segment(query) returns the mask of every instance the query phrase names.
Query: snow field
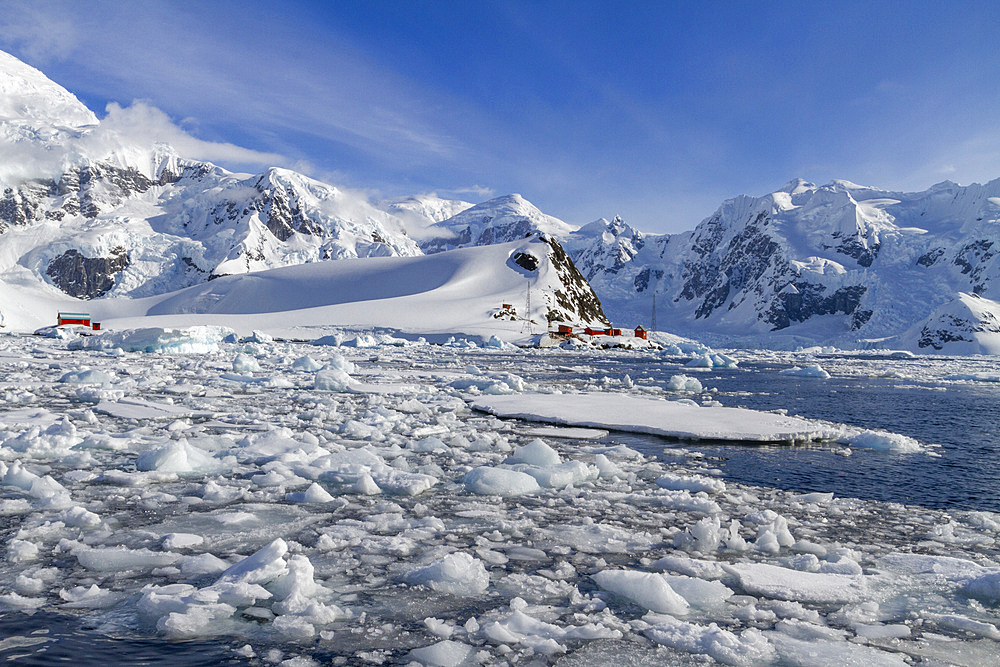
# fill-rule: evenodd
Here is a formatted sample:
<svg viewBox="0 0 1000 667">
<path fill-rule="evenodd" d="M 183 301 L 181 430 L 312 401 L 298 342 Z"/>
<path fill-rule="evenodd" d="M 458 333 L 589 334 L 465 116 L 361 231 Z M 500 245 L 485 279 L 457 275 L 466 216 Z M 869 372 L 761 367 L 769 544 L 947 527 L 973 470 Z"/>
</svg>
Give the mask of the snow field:
<svg viewBox="0 0 1000 667">
<path fill-rule="evenodd" d="M 554 661 L 567 654 L 593 659 L 609 646 L 667 665 L 694 659 L 737 665 L 831 663 L 893 664 L 906 656 L 940 659 L 959 646 L 972 663 L 989 664 L 999 653 L 1000 564 L 995 557 L 1000 516 L 984 512 L 941 512 L 814 493 L 801 494 L 725 482 L 698 456 L 656 461 L 608 438 L 536 436 L 537 427 L 468 409 L 470 404 L 503 399 L 538 405 L 584 387 L 556 379 L 567 362 L 593 375 L 605 357 L 591 353 L 427 345 L 311 346 L 256 337 L 194 354 L 69 347 L 58 339 L 5 337 L 0 355 L 0 394 L 30 395 L 0 408 L 1 607 L 9 613 L 38 609 L 91 614 L 107 633 L 151 633 L 174 640 L 213 637 L 232 642 L 234 656 L 280 650 L 287 656 L 443 664 Z M 638 380 L 606 388 L 611 404 L 653 403 Z M 317 376 L 336 371 L 348 378 L 340 388 L 318 388 Z M 92 384 L 59 380 L 69 374 L 93 371 L 107 376 Z M 701 428 L 710 428 L 718 407 L 683 407 L 704 412 Z M 644 412 L 624 413 L 638 424 Z"/>
</svg>

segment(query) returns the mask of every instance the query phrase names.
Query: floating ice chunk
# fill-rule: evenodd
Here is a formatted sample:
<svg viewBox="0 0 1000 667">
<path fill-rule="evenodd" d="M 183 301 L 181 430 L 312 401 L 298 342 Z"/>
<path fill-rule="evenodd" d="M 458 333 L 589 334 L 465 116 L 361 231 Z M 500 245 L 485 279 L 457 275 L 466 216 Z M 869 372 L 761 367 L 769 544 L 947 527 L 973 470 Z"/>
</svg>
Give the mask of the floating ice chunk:
<svg viewBox="0 0 1000 667">
<path fill-rule="evenodd" d="M 230 619 L 237 610 L 234 606 L 224 603 L 206 603 L 191 603 L 181 612 L 171 612 L 156 623 L 157 629 L 171 639 L 183 640 L 229 633 L 226 622 Z"/>
<path fill-rule="evenodd" d="M 523 463 L 536 466 L 549 466 L 561 464 L 561 459 L 558 453 L 541 439 L 535 439 L 524 446 L 515 448 L 514 452 L 504 463 Z"/>
<path fill-rule="evenodd" d="M 291 502 L 304 503 L 326 503 L 334 500 L 333 496 L 317 483 L 313 482 L 305 492 L 290 493 L 286 495 L 286 499 Z"/>
<path fill-rule="evenodd" d="M 780 374 L 800 377 L 828 379 L 832 376 L 818 364 L 813 364 L 804 367 L 794 366 L 790 368 L 779 371 Z"/>
<path fill-rule="evenodd" d="M 260 372 L 261 368 L 257 360 L 251 355 L 244 353 L 238 353 L 232 364 L 233 372 L 242 373 Z"/>
<path fill-rule="evenodd" d="M 192 416 L 211 416 L 211 413 L 192 409 L 183 406 L 145 400 L 133 397 L 123 397 L 115 400 L 101 399 L 93 409 L 96 412 L 120 418 L 140 420 L 159 419 L 175 419 Z"/>
<path fill-rule="evenodd" d="M 697 354 L 688 362 L 685 365 L 690 368 L 738 368 L 738 362 L 734 359 L 726 355 L 708 352 Z"/>
<path fill-rule="evenodd" d="M 594 463 L 598 469 L 600 478 L 625 478 L 626 476 L 619 466 L 613 462 L 604 455 L 599 453 L 595 455 Z"/>
<path fill-rule="evenodd" d="M 343 334 L 338 333 L 324 336 L 312 340 L 309 344 L 316 346 L 325 346 L 338 347 L 344 339 Z"/>
<path fill-rule="evenodd" d="M 322 600 L 330 597 L 331 592 L 316 582 L 314 578 L 315 569 L 309 559 L 303 555 L 294 555 L 288 560 L 286 573 L 274 580 L 268 587 L 276 599 L 272 609 L 275 613 L 283 615 L 296 615 L 312 625 L 326 625 L 348 615 L 337 606 L 323 604 Z"/>
<path fill-rule="evenodd" d="M 7 552 L 7 559 L 13 563 L 20 563 L 32 561 L 37 559 L 39 552 L 38 546 L 32 542 L 18 539 L 13 539 L 8 543 Z"/>
<path fill-rule="evenodd" d="M 124 547 L 115 547 L 93 548 L 84 547 L 75 549 L 74 554 L 81 565 L 89 570 L 97 572 L 117 572 L 133 570 L 145 570 L 172 565 L 182 558 L 179 554 L 168 552 L 156 552 L 145 549 L 132 550 Z"/>
<path fill-rule="evenodd" d="M 719 515 L 713 515 L 700 520 L 675 537 L 675 544 L 680 547 L 685 547 L 699 552 L 703 554 L 709 554 L 723 547 L 733 551 L 744 551 L 748 549 L 748 545 L 739 533 L 740 523 L 736 520 L 732 520 L 728 527 L 723 526 Z"/>
<path fill-rule="evenodd" d="M 95 528 L 101 525 L 101 520 L 99 515 L 82 507 L 71 507 L 61 512 L 59 518 L 66 526 L 82 528 Z"/>
<path fill-rule="evenodd" d="M 282 538 L 278 538 L 229 568 L 220 577 L 218 582 L 241 582 L 253 584 L 260 584 L 269 582 L 288 572 L 284 557 L 288 550 L 286 542 Z"/>
<path fill-rule="evenodd" d="M 511 469 L 531 475 L 537 481 L 540 486 L 548 488 L 563 488 L 567 486 L 599 478 L 599 469 L 579 461 L 571 461 L 561 464 L 542 467 L 524 464 L 511 465 Z"/>
<path fill-rule="evenodd" d="M 466 553 L 455 552 L 427 566 L 410 571 L 405 578 L 408 583 L 428 586 L 437 591 L 463 597 L 473 597 L 483 594 L 489 587 L 490 579 L 482 561 Z"/>
<path fill-rule="evenodd" d="M 356 372 L 356 368 L 355 364 L 342 355 L 337 353 L 334 353 L 329 356 L 325 367 L 332 370 L 340 370 L 348 374 Z"/>
<path fill-rule="evenodd" d="M 681 374 L 672 376 L 665 386 L 667 390 L 676 392 L 699 393 L 703 392 L 703 387 L 700 381 L 696 378 Z"/>
<path fill-rule="evenodd" d="M 434 436 L 427 437 L 410 443 L 408 447 L 413 451 L 429 453 L 445 453 L 450 451 L 450 447 L 445 444 L 441 439 Z"/>
<path fill-rule="evenodd" d="M 693 493 L 703 492 L 714 494 L 723 492 L 726 488 L 725 482 L 719 479 L 696 475 L 679 475 L 667 473 L 656 480 L 656 484 L 662 488 L 672 490 L 687 490 Z"/>
<path fill-rule="evenodd" d="M 38 598 L 30 597 L 24 597 L 16 593 L 10 593 L 8 594 L 0 595 L 0 610 L 21 611 L 36 609 L 40 607 L 46 603 L 46 598 L 42 597 Z"/>
<path fill-rule="evenodd" d="M 55 456 L 70 456 L 69 450 L 81 443 L 82 440 L 75 425 L 65 418 L 57 422 L 44 426 L 37 424 L 32 425 L 26 430 L 14 435 L 7 435 L 0 430 L 0 446 L 22 453 L 34 458 L 49 458 Z"/>
<path fill-rule="evenodd" d="M 89 370 L 70 372 L 65 374 L 59 378 L 58 382 L 62 383 L 81 384 L 93 384 L 105 386 L 110 386 L 113 382 L 113 378 L 108 374 L 99 370 Z"/>
<path fill-rule="evenodd" d="M 583 553 L 626 553 L 650 547 L 652 541 L 647 534 L 629 531 L 617 526 L 600 523 L 593 523 L 588 521 L 582 525 L 573 524 L 567 525 L 560 525 L 557 532 L 559 541 Z"/>
<path fill-rule="evenodd" d="M 472 408 L 502 417 L 511 417 L 551 423 L 585 426 L 659 435 L 673 438 L 773 442 L 797 442 L 842 436 L 843 429 L 800 418 L 740 408 L 716 407 L 701 407 L 678 401 L 666 401 L 621 394 L 592 392 L 577 394 L 549 394 L 535 393 L 506 396 L 479 397 L 472 401 Z"/>
<path fill-rule="evenodd" d="M 805 493 L 794 496 L 796 500 L 806 503 L 826 504 L 831 502 L 834 497 L 834 493 L 830 492 L 825 493 L 823 492 L 815 492 L 811 493 Z"/>
<path fill-rule="evenodd" d="M 657 570 L 675 572 L 702 579 L 713 580 L 723 578 L 726 574 L 719 562 L 707 560 L 691 558 L 683 556 L 666 556 L 651 563 L 650 568 Z"/>
<path fill-rule="evenodd" d="M 255 329 L 250 336 L 241 340 L 241 342 L 250 343 L 269 344 L 274 342 L 274 338 L 268 334 Z"/>
<path fill-rule="evenodd" d="M 72 503 L 69 491 L 50 476 L 41 477 L 23 468 L 21 461 L 14 461 L 9 467 L 0 461 L 0 484 L 17 487 L 40 502 L 42 506 L 53 509 L 61 509 L 69 507 Z"/>
<path fill-rule="evenodd" d="M 502 340 L 495 335 L 492 335 L 486 343 L 484 343 L 484 347 L 510 351 L 519 349 L 517 346 Z"/>
<path fill-rule="evenodd" d="M 917 453 L 925 450 L 924 446 L 914 439 L 904 435 L 878 430 L 865 430 L 844 438 L 845 442 L 851 446 L 859 448 L 902 453 Z"/>
<path fill-rule="evenodd" d="M 217 351 L 219 343 L 234 333 L 231 329 L 217 326 L 192 326 L 178 329 L 146 328 L 107 332 L 99 336 L 92 336 L 71 341 L 67 347 L 72 350 L 83 349 L 109 350 L 115 348 L 130 352 L 194 354 L 204 354 Z"/>
<path fill-rule="evenodd" d="M 688 602 L 674 591 L 661 574 L 631 570 L 604 570 L 591 576 L 595 582 L 603 589 L 626 598 L 648 610 L 664 614 L 683 615 L 687 613 L 689 606 Z"/>
<path fill-rule="evenodd" d="M 765 563 L 735 563 L 721 565 L 727 572 L 738 579 L 740 586 L 749 593 L 777 599 L 809 603 L 843 604 L 860 601 L 868 595 L 868 586 L 865 576 L 804 572 Z"/>
<path fill-rule="evenodd" d="M 321 363 L 308 356 L 304 356 L 296 359 L 292 364 L 292 369 L 305 372 L 315 372 L 325 367 Z"/>
<path fill-rule="evenodd" d="M 353 390 L 354 381 L 348 373 L 340 369 L 326 369 L 317 372 L 314 379 L 314 388 L 323 391 L 346 392 Z"/>
<path fill-rule="evenodd" d="M 96 583 L 89 586 L 77 586 L 70 589 L 60 589 L 59 597 L 66 602 L 61 607 L 72 609 L 96 609 L 109 607 L 115 604 L 121 599 L 121 595 L 110 591 L 103 590 Z"/>
<path fill-rule="evenodd" d="M 899 639 L 906 638 L 911 636 L 911 630 L 909 626 L 902 624 L 854 624 L 855 635 L 868 639 Z"/>
<path fill-rule="evenodd" d="M 580 626 L 560 627 L 529 615 L 523 611 L 527 606 L 524 600 L 516 598 L 511 601 L 511 613 L 497 621 L 487 623 L 481 627 L 482 634 L 492 641 L 503 644 L 517 644 L 528 647 L 535 651 L 549 656 L 566 651 L 566 647 L 556 640 L 616 638 L 623 636 L 620 630 L 608 628 L 600 624 L 590 623 Z"/>
<path fill-rule="evenodd" d="M 786 519 L 772 510 L 763 510 L 763 511 L 747 515 L 746 519 L 758 526 L 758 533 L 754 545 L 756 549 L 765 553 L 774 554 L 780 553 L 780 547 L 792 547 L 795 542 L 794 538 L 788 528 L 788 524 Z"/>
<path fill-rule="evenodd" d="M 153 471 L 182 474 L 198 472 L 198 473 L 215 471 L 220 468 L 221 462 L 205 451 L 193 446 L 185 439 L 171 441 L 159 447 L 141 453 L 136 460 L 136 468 L 140 471 Z"/>
<path fill-rule="evenodd" d="M 218 574 L 225 571 L 230 567 L 229 563 L 209 553 L 205 553 L 183 557 L 180 562 L 180 568 L 182 573 L 189 577 L 193 577 Z"/>
<path fill-rule="evenodd" d="M 848 665 L 876 665 L 887 667 L 904 667 L 909 664 L 903 655 L 880 650 L 874 647 L 860 645 L 838 639 L 826 639 L 817 637 L 801 638 L 790 636 L 782 632 L 771 631 L 765 634 L 783 660 L 782 664 L 807 665 L 838 667 Z"/>
<path fill-rule="evenodd" d="M 536 479 L 526 473 L 508 469 L 492 467 L 476 467 L 465 475 L 463 482 L 469 492 L 484 495 L 515 496 L 536 493 L 541 489 Z"/>
<path fill-rule="evenodd" d="M 939 627 L 943 628 L 971 634 L 979 637 L 1000 641 L 1000 631 L 995 624 L 982 621 L 978 621 L 961 615 L 953 614 L 926 614 L 926 617 L 936 623 Z"/>
<path fill-rule="evenodd" d="M 576 587 L 571 583 L 560 581 L 554 581 L 543 576 L 520 573 L 513 573 L 502 578 L 496 585 L 496 589 L 500 594 L 511 598 L 518 597 L 525 599 L 533 603 L 540 604 L 546 601 L 558 599 L 569 599 L 576 591 Z"/>
<path fill-rule="evenodd" d="M 772 662 L 776 657 L 776 652 L 762 632 L 752 628 L 737 634 L 721 628 L 713 622 L 707 626 L 686 622 L 669 615 L 650 613 L 642 618 L 649 626 L 643 632 L 649 639 L 658 644 L 697 655 L 706 655 L 723 664 L 749 667 Z"/>
<path fill-rule="evenodd" d="M 716 612 L 722 610 L 725 606 L 726 601 L 734 595 L 734 591 L 718 581 L 707 581 L 697 577 L 678 575 L 661 575 L 675 592 L 683 598 L 691 606 L 703 612 Z"/>
<path fill-rule="evenodd" d="M 893 572 L 905 574 L 925 574 L 948 579 L 954 581 L 966 581 L 980 576 L 990 571 L 971 560 L 952 557 L 923 554 L 901 553 L 893 553 L 879 558 L 877 564 L 880 569 L 887 569 Z"/>
<path fill-rule="evenodd" d="M 1000 603 L 1000 571 L 995 570 L 977 577 L 965 583 L 961 590 L 962 593 L 968 596 L 993 605 Z"/>
<path fill-rule="evenodd" d="M 358 477 L 354 484 L 348 487 L 351 491 L 364 495 L 376 495 L 381 494 L 382 490 L 369 473 L 365 472 Z"/>
<path fill-rule="evenodd" d="M 714 501 L 703 495 L 693 495 L 687 490 L 674 491 L 665 489 L 655 495 L 656 500 L 666 507 L 677 510 L 705 514 L 715 514 L 721 512 L 721 507 Z"/>
<path fill-rule="evenodd" d="M 408 659 L 430 667 L 458 667 L 464 664 L 471 664 L 477 648 L 466 644 L 446 639 L 435 644 L 428 646 L 411 650 L 407 656 Z"/>
<path fill-rule="evenodd" d="M 204 538 L 200 535 L 185 533 L 170 533 L 163 536 L 161 544 L 164 549 L 171 550 L 188 548 L 200 545 L 204 542 Z"/>
</svg>

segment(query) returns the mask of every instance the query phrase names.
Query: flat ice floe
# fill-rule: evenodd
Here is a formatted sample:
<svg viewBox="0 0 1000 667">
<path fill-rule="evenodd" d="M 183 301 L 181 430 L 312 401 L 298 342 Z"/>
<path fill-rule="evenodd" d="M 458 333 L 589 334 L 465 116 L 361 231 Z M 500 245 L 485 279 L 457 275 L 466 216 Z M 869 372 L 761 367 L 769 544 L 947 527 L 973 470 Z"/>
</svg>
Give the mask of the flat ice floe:
<svg viewBox="0 0 1000 667">
<path fill-rule="evenodd" d="M 480 397 L 470 402 L 473 408 L 501 417 L 658 435 L 676 439 L 760 442 L 799 442 L 835 438 L 841 435 L 842 431 L 814 421 L 748 409 L 698 405 L 685 402 L 660 400 L 615 393 L 582 393 L 578 394 L 526 394 Z"/>
</svg>

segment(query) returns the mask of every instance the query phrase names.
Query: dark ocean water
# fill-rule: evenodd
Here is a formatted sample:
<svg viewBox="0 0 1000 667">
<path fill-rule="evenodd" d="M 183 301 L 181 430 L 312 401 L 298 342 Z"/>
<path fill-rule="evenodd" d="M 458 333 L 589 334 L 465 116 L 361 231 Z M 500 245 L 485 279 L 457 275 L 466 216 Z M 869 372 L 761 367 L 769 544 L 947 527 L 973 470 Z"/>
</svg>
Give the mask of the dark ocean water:
<svg viewBox="0 0 1000 667">
<path fill-rule="evenodd" d="M 219 641 L 193 642 L 166 642 L 159 638 L 128 637 L 116 638 L 91 629 L 84 618 L 63 614 L 40 612 L 28 615 L 20 612 L 0 614 L 0 664 L 35 666 L 65 665 L 144 666 L 184 665 L 190 667 L 246 664 L 234 654 L 231 647 L 238 646 L 239 642 Z"/>
<path fill-rule="evenodd" d="M 719 389 L 718 400 L 726 406 L 764 410 L 787 409 L 789 414 L 899 433 L 936 446 L 934 456 L 854 449 L 850 458 L 833 453 L 838 447 L 827 445 L 795 446 L 725 445 L 685 443 L 712 457 L 727 478 L 741 482 L 803 492 L 832 491 L 835 495 L 919 505 L 933 508 L 1000 511 L 1000 383 L 992 382 L 946 384 L 870 377 L 817 379 L 782 375 L 777 371 L 788 366 L 742 363 L 739 369 L 687 374 L 698 378 L 705 386 Z M 666 364 L 659 372 L 653 364 L 624 364 L 633 378 L 649 378 L 664 383 L 672 376 L 685 370 Z M 616 438 L 652 454 L 663 448 L 665 441 L 660 438 L 617 434 Z M 905 360 L 891 363 L 905 369 Z"/>
</svg>

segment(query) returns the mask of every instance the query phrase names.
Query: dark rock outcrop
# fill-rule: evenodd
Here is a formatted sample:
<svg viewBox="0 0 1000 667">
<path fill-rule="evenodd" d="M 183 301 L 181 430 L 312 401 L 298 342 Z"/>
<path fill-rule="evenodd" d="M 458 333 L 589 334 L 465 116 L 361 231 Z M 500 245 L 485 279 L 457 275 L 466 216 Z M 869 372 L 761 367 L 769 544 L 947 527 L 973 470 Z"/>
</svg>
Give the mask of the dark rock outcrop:
<svg viewBox="0 0 1000 667">
<path fill-rule="evenodd" d="M 77 298 L 90 299 L 104 296 L 115 284 L 115 274 L 125 269 L 129 264 L 128 252 L 122 247 L 115 247 L 109 257 L 88 258 L 75 249 L 70 249 L 52 260 L 46 270 L 46 274 L 51 278 L 53 283 L 66 293 Z"/>
</svg>

